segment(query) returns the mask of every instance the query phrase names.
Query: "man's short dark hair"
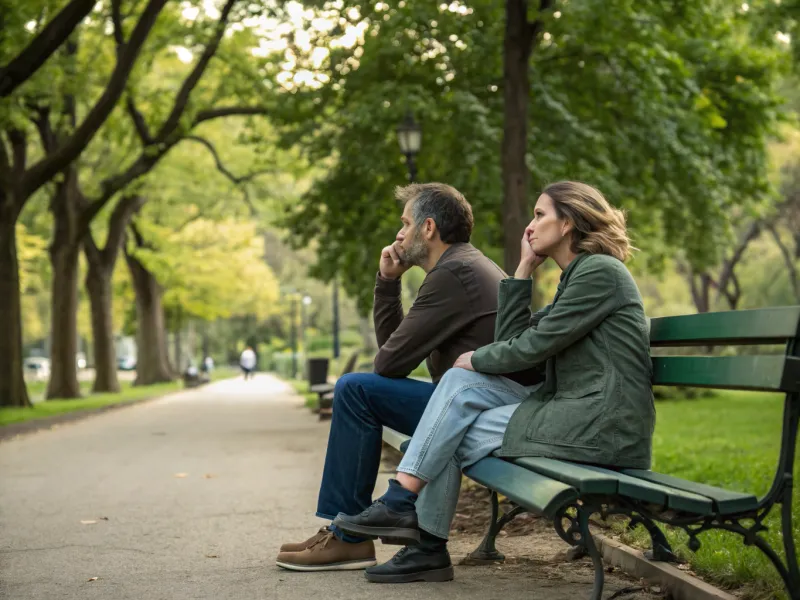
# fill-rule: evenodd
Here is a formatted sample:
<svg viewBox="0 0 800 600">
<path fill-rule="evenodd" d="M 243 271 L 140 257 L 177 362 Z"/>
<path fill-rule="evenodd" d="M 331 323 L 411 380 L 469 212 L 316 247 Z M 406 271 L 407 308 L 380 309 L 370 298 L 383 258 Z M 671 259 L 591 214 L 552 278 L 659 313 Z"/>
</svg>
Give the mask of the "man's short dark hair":
<svg viewBox="0 0 800 600">
<path fill-rule="evenodd" d="M 413 219 L 416 226 L 420 226 L 428 217 L 434 220 L 443 243 L 449 244 L 469 242 L 474 222 L 471 206 L 462 194 L 450 185 L 439 183 L 425 183 L 423 184 L 412 184 L 396 188 L 395 195 L 397 199 L 405 204 L 412 202 L 411 209 Z"/>
</svg>

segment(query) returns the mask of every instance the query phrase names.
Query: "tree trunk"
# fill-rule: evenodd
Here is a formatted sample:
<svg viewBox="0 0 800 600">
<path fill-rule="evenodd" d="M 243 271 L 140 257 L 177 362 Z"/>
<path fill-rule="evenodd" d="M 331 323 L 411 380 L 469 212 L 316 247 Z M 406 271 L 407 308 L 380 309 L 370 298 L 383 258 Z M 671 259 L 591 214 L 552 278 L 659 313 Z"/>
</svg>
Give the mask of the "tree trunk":
<svg viewBox="0 0 800 600">
<path fill-rule="evenodd" d="M 76 244 L 58 243 L 51 246 L 51 261 L 53 276 L 52 288 L 51 357 L 51 377 L 48 384 L 47 399 L 59 398 L 64 399 L 80 397 L 80 389 L 78 384 L 76 359 L 77 347 L 78 272 L 78 262 L 79 250 Z"/>
<path fill-rule="evenodd" d="M 162 301 L 162 289 L 152 274 L 135 258 L 126 251 L 125 256 L 132 278 L 136 299 L 137 321 L 137 374 L 135 385 L 146 385 L 173 380 L 167 357 L 164 311 Z"/>
<path fill-rule="evenodd" d="M 520 244 L 528 219 L 528 170 L 526 166 L 528 101 L 530 87 L 529 78 L 529 62 L 532 45 L 532 32 L 527 15 L 527 0 L 507 0 L 504 46 L 504 131 L 502 145 L 502 162 L 504 197 L 503 202 L 504 252 L 504 269 L 513 274 L 520 260 Z"/>
<path fill-rule="evenodd" d="M 21 317 L 21 299 L 18 260 L 17 262 L 15 220 L 0 206 L 0 332 L 0 390 L 0 407 L 26 407 L 31 406 L 23 376 L 23 363 Z"/>
<path fill-rule="evenodd" d="M 80 391 L 77 375 L 77 360 L 78 261 L 80 248 L 77 240 L 79 191 L 77 187 L 77 175 L 75 166 L 71 166 L 63 172 L 64 179 L 57 186 L 51 201 L 51 209 L 54 219 L 54 234 L 50 249 L 50 257 L 53 276 L 51 304 L 52 308 L 51 325 L 51 377 L 48 384 L 47 399 L 58 398 L 66 399 L 80 397 Z"/>
<path fill-rule="evenodd" d="M 89 261 L 89 269 L 85 282 L 90 302 L 95 372 L 95 380 L 93 386 L 92 393 L 105 392 L 117 393 L 121 390 L 117 375 L 117 361 L 113 327 L 111 278 L 113 270 L 105 268 L 101 263 Z M 87 259 L 91 254 L 86 252 Z"/>
</svg>

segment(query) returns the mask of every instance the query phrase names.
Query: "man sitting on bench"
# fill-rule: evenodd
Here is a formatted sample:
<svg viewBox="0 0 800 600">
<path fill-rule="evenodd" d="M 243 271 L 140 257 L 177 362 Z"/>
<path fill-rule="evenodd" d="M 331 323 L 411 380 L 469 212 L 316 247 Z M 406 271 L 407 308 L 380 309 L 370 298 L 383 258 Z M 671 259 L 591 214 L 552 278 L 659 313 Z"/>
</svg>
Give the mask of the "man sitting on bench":
<svg viewBox="0 0 800 600">
<path fill-rule="evenodd" d="M 457 502 L 462 470 L 499 449 L 503 457 L 538 456 L 617 467 L 649 469 L 655 417 L 648 329 L 638 286 L 622 262 L 631 254 L 623 214 L 609 205 L 598 190 L 578 182 L 560 182 L 548 186 L 538 200 L 533 219 L 524 232 L 520 264 L 514 276 L 501 283 L 495 342 L 458 358 L 453 369 L 447 372 L 431 398 L 387 493 L 365 511 L 340 514 L 332 525 L 348 534 L 382 539 L 386 543 L 407 545 L 387 563 L 366 570 L 368 581 L 387 583 L 451 580 L 454 573 L 446 545 Z M 561 282 L 551 305 L 531 317 L 531 273 L 549 257 L 562 269 Z M 546 366 L 545 385 L 532 390 L 499 375 L 537 365 Z"/>
<path fill-rule="evenodd" d="M 411 184 L 396 191 L 397 199 L 405 204 L 395 243 L 382 249 L 374 294 L 374 322 L 379 350 L 374 362 L 374 373 L 355 373 L 342 376 L 335 385 L 332 422 L 316 516 L 331 521 L 338 513 L 355 514 L 370 506 L 379 468 L 383 425 L 412 435 L 442 374 L 452 366 L 459 355 L 492 342 L 499 282 L 507 275 L 469 242 L 474 222 L 471 207 L 462 194 L 448 184 Z M 276 563 L 283 568 L 302 571 L 362 569 L 376 564 L 373 540 L 347 534 L 334 527 L 325 527 L 305 542 L 283 545 Z M 415 264 L 427 272 L 414 304 L 404 317 L 401 301 L 401 275 Z M 426 359 L 433 384 L 408 378 L 409 373 Z"/>
</svg>

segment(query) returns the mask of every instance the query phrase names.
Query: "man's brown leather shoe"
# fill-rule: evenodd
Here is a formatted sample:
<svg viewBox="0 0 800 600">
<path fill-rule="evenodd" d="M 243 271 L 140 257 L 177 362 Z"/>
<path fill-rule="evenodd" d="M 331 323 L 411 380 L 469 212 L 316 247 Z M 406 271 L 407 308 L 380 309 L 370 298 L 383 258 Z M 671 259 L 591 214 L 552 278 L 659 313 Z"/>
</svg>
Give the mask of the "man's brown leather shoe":
<svg viewBox="0 0 800 600">
<path fill-rule="evenodd" d="M 323 538 L 329 531 L 327 526 L 320 528 L 318 532 L 308 539 L 302 542 L 296 543 L 289 543 L 283 544 L 280 548 L 280 552 L 298 552 L 303 551 L 319 539 Z"/>
<path fill-rule="evenodd" d="M 325 535 L 313 542 L 304 550 L 293 552 L 280 552 L 276 561 L 276 565 L 289 570 L 304 571 L 353 570 L 362 569 L 376 565 L 374 543 L 370 540 L 359 543 L 347 543 L 340 540 L 329 530 Z"/>
</svg>

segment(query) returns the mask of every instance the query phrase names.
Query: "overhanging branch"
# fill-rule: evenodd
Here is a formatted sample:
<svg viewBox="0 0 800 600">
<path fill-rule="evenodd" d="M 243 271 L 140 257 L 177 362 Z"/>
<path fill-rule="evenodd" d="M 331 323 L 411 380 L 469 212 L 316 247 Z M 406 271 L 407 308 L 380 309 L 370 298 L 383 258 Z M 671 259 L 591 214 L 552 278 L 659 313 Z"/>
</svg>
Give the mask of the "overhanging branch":
<svg viewBox="0 0 800 600">
<path fill-rule="evenodd" d="M 71 0 L 24 49 L 5 66 L 0 68 L 0 97 L 8 96 L 18 87 L 33 75 L 64 42 L 83 19 L 92 9 L 95 4 L 95 0 Z"/>
<path fill-rule="evenodd" d="M 194 126 L 209 120 L 223 117 L 232 116 L 269 115 L 271 111 L 266 107 L 254 107 L 233 106 L 229 107 L 223 107 L 212 109 L 202 110 L 197 113 L 194 122 Z"/>
<path fill-rule="evenodd" d="M 20 209 L 24 203 L 32 194 L 73 161 L 85 148 L 108 117 L 125 89 L 125 85 L 136 59 L 156 20 L 167 0 L 149 0 L 129 40 L 124 45 L 120 53 L 114 70 L 103 93 L 92 108 L 83 122 L 61 146 L 58 151 L 35 164 L 23 176 L 16 202 Z"/>
<path fill-rule="evenodd" d="M 177 127 L 190 98 L 191 93 L 198 83 L 208 65 L 218 48 L 226 27 L 228 18 L 233 7 L 237 0 L 227 0 L 219 18 L 214 36 L 205 48 L 199 60 L 190 74 L 183 83 L 173 105 L 171 112 L 156 135 L 156 141 L 163 141 L 173 133 Z"/>
</svg>

